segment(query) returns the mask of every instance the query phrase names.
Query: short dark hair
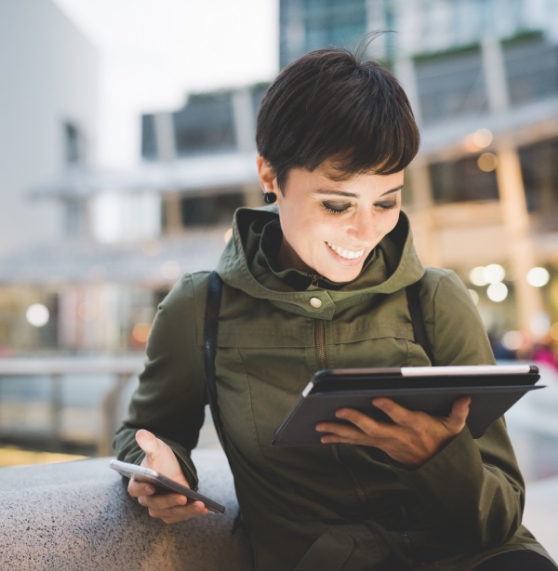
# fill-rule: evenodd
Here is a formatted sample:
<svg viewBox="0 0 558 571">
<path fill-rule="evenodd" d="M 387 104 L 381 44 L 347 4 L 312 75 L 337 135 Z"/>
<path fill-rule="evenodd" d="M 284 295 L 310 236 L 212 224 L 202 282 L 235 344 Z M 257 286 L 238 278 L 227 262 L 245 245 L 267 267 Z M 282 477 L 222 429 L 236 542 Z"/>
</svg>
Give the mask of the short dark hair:
<svg viewBox="0 0 558 571">
<path fill-rule="evenodd" d="M 385 175 L 392 174 L 405 168 L 418 152 L 420 137 L 411 107 L 405 93 L 394 75 L 374 61 L 365 61 L 344 49 L 332 48 L 314 51 L 293 62 L 282 71 L 268 89 L 263 99 L 258 113 L 256 137 L 258 152 L 273 168 L 278 180 L 279 187 L 283 190 L 289 171 L 293 168 L 305 168 L 311 171 L 327 160 L 331 160 L 340 180 L 359 173 L 370 172 Z"/>
</svg>

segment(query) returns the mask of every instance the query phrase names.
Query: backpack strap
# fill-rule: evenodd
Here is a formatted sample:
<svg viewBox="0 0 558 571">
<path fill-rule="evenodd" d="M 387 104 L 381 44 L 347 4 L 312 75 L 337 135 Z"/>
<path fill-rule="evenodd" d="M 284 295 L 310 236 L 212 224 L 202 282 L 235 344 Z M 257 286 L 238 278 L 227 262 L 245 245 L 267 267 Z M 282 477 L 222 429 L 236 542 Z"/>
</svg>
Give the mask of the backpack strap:
<svg viewBox="0 0 558 571">
<path fill-rule="evenodd" d="M 204 325 L 204 343 L 203 341 L 206 383 L 209 402 L 216 431 L 221 445 L 226 453 L 226 441 L 219 411 L 216 381 L 216 368 L 215 363 L 219 315 L 223 282 L 221 278 L 215 270 L 210 275 L 208 284 Z M 247 533 L 247 531 L 240 508 L 234 520 L 231 532 L 234 535 L 238 530 Z"/>
<path fill-rule="evenodd" d="M 423 349 L 428 357 L 432 365 L 434 365 L 434 356 L 428 339 L 419 294 L 420 280 L 406 287 L 406 292 L 409 310 L 412 322 L 415 340 Z"/>
<path fill-rule="evenodd" d="M 214 270 L 210 275 L 208 284 L 204 326 L 204 358 L 206 382 L 209 402 L 216 430 L 223 449 L 225 449 L 224 433 L 219 412 L 216 381 L 216 368 L 215 364 L 218 324 L 223 281 Z"/>
</svg>

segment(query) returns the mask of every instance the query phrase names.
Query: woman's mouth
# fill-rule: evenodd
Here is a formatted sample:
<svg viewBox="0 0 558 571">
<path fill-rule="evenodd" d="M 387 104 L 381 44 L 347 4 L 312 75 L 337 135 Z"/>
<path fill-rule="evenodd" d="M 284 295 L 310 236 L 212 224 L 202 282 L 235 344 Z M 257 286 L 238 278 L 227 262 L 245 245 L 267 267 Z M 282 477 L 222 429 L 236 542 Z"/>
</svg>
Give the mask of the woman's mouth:
<svg viewBox="0 0 558 571">
<path fill-rule="evenodd" d="M 329 248 L 332 251 L 338 256 L 346 261 L 356 263 L 363 255 L 366 249 L 362 249 L 357 251 L 353 251 L 342 248 L 336 245 L 326 241 L 325 243 Z"/>
</svg>

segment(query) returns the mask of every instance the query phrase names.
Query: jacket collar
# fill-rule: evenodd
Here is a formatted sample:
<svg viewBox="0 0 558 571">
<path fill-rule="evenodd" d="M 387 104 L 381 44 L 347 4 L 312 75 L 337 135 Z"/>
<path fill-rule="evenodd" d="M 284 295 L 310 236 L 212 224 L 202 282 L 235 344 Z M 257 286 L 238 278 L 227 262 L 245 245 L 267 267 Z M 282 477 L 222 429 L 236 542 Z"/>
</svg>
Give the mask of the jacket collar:
<svg viewBox="0 0 558 571">
<path fill-rule="evenodd" d="M 331 289 L 322 280 L 318 286 L 310 285 L 305 291 L 297 291 L 285 278 L 286 274 L 294 272 L 304 276 L 308 275 L 293 269 L 284 270 L 274 267 L 266 257 L 261 242 L 264 228 L 268 223 L 278 220 L 277 206 L 256 209 L 242 208 L 236 211 L 233 223 L 233 234 L 224 251 L 216 270 L 227 285 L 240 290 L 255 298 L 266 299 L 282 310 L 307 317 L 331 320 L 335 313 L 364 301 L 372 296 L 393 293 L 421 279 L 425 271 L 416 253 L 407 216 L 402 211 L 395 229 L 380 242 L 365 264 L 361 273 L 355 280 Z M 323 303 L 316 309 L 309 301 L 317 297 Z"/>
</svg>

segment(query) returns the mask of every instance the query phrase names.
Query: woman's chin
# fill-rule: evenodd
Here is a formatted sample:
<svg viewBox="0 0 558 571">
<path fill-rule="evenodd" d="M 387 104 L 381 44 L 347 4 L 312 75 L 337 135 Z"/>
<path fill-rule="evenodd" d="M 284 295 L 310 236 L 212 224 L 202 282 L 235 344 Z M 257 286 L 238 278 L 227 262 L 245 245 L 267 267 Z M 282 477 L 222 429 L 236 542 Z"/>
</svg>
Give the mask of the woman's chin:
<svg viewBox="0 0 558 571">
<path fill-rule="evenodd" d="M 344 283 L 352 281 L 358 277 L 361 272 L 362 268 L 362 263 L 358 266 L 344 266 L 337 268 L 330 268 L 324 269 L 324 272 L 320 274 L 326 278 L 330 281 L 336 283 Z"/>
</svg>

